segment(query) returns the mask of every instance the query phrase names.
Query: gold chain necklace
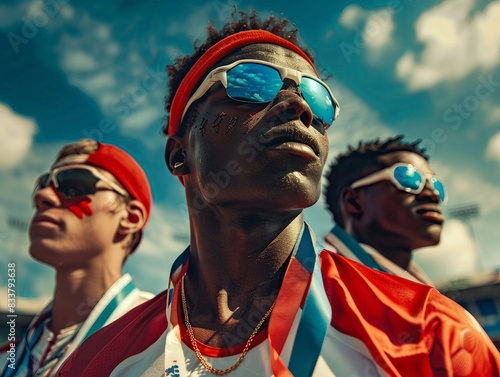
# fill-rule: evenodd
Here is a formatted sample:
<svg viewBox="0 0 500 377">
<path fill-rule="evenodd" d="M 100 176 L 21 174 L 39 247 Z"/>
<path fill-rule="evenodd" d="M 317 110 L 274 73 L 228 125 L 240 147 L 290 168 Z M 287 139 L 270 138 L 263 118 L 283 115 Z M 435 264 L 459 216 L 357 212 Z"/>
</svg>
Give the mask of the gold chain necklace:
<svg viewBox="0 0 500 377">
<path fill-rule="evenodd" d="M 193 330 L 189 320 L 186 300 L 184 279 L 186 275 L 183 275 L 181 283 L 181 295 L 183 311 L 185 323 L 190 339 L 192 346 L 197 357 L 200 362 L 206 370 L 213 374 L 220 375 L 225 375 L 235 370 L 245 357 L 256 334 L 274 308 L 275 302 L 274 302 L 257 325 L 248 339 L 243 350 L 238 359 L 232 366 L 226 369 L 217 369 L 210 365 L 201 353 L 197 345 L 196 339 L 194 336 Z"/>
</svg>

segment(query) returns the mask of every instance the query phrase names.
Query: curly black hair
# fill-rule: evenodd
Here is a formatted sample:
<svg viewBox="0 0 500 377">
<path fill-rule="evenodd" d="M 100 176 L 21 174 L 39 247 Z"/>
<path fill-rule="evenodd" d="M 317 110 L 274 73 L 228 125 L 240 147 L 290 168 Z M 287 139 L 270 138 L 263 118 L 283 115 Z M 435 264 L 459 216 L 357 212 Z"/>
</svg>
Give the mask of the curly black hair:
<svg viewBox="0 0 500 377">
<path fill-rule="evenodd" d="M 288 20 L 281 17 L 277 18 L 272 13 L 266 20 L 261 20 L 255 11 L 247 12 L 235 10 L 232 15 L 232 19 L 225 23 L 221 29 L 217 30 L 214 26 L 213 21 L 209 21 L 209 25 L 207 29 L 208 37 L 204 43 L 195 42 L 193 54 L 179 57 L 175 59 L 174 63 L 166 67 L 169 79 L 168 90 L 165 100 L 164 106 L 168 115 L 172 101 L 177 91 L 182 80 L 200 57 L 211 47 L 223 39 L 233 34 L 246 30 L 266 30 L 291 42 L 303 50 L 310 59 L 314 62 L 314 58 L 310 52 L 300 44 L 297 27 Z M 162 130 L 163 134 L 168 135 L 168 116 L 167 114 Z M 239 14 L 239 19 L 236 18 Z"/>
<path fill-rule="evenodd" d="M 425 149 L 418 146 L 421 141 L 420 138 L 411 143 L 407 143 L 403 142 L 404 135 L 398 135 L 382 141 L 379 139 L 367 142 L 360 141 L 356 149 L 350 145 L 347 151 L 343 154 L 338 155 L 332 163 L 329 171 L 325 176 L 327 180 L 324 192 L 327 210 L 331 212 L 335 223 L 344 228 L 344 220 L 341 213 L 339 204 L 342 192 L 354 182 L 364 176 L 368 170 L 379 170 L 386 167 L 386 164 L 380 161 L 379 157 L 390 153 L 401 151 L 407 151 L 415 153 L 427 160 L 430 158 L 425 153 Z"/>
</svg>

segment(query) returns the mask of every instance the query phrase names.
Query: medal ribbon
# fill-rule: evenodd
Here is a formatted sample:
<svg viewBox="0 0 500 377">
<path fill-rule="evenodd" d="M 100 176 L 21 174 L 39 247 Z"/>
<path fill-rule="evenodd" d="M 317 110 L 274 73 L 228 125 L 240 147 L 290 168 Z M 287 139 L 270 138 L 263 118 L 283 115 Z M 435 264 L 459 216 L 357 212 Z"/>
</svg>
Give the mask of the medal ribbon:
<svg viewBox="0 0 500 377">
<path fill-rule="evenodd" d="M 293 251 L 290 263 L 288 267 L 269 322 L 268 331 L 268 337 L 272 370 L 276 377 L 308 375 L 312 375 L 331 321 L 331 308 L 325 293 L 315 245 L 314 235 L 305 222 Z M 174 263 L 171 270 L 169 290 L 166 313 L 168 324 L 167 337 L 165 349 L 165 366 L 166 376 L 186 376 L 187 372 L 185 364 L 185 359 L 181 344 L 177 318 L 171 318 L 176 317 L 181 278 L 187 271 L 189 255 L 189 246 L 177 259 Z M 302 303 L 304 303 L 293 345 L 289 365 L 282 359 L 282 352 L 294 321 L 298 313 Z"/>
</svg>

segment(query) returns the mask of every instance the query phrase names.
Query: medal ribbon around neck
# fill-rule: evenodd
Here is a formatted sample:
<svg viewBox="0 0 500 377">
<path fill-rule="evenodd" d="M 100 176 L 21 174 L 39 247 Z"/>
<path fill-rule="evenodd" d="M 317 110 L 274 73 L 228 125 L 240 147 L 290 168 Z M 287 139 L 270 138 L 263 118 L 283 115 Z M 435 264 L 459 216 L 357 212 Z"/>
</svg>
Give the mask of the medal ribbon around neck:
<svg viewBox="0 0 500 377">
<path fill-rule="evenodd" d="M 57 364 L 60 366 L 67 358 L 73 350 L 87 338 L 98 330 L 103 327 L 106 322 L 113 313 L 123 301 L 135 288 L 131 280 L 130 275 L 127 274 L 116 283 L 123 285 L 116 293 L 91 324 L 87 324 L 88 318 L 93 314 L 93 310 L 80 329 L 73 336 L 61 350 L 45 361 L 45 365 L 58 357 Z M 31 354 L 39 339 L 43 331 L 44 326 L 51 314 L 52 303 L 47 306 L 33 322 L 24 334 L 23 339 L 16 347 L 16 355 L 21 355 L 16 362 L 16 369 L 6 367 L 3 372 L 2 377 L 7 377 L 22 376 L 24 371 L 28 377 L 33 374 L 33 367 L 34 363 Z M 87 331 L 83 327 L 90 327 Z M 66 349 L 71 342 L 70 348 Z"/>
<path fill-rule="evenodd" d="M 304 223 L 301 233 L 294 248 L 292 256 L 273 310 L 271 314 L 268 329 L 268 341 L 270 345 L 270 356 L 273 373 L 277 377 L 308 375 L 312 375 L 331 321 L 332 314 L 330 305 L 325 292 L 316 249 L 314 236 L 308 225 Z M 169 371 L 174 371 L 176 376 L 187 376 L 187 372 L 178 323 L 179 318 L 171 318 L 177 316 L 182 278 L 188 269 L 189 251 L 189 246 L 176 260 L 173 265 L 171 271 L 166 313 L 168 323 L 167 336 L 165 348 L 165 366 L 166 376 L 170 376 Z M 282 355 L 284 346 L 302 302 L 304 303 L 294 341 L 290 360 L 283 360 Z"/>
<path fill-rule="evenodd" d="M 344 247 L 351 252 L 358 260 L 361 263 L 376 270 L 386 272 L 390 272 L 377 263 L 373 257 L 367 253 L 359 243 L 359 242 L 337 225 L 335 225 L 330 232 L 338 242 L 335 242 L 339 249 L 340 253 L 346 255 Z"/>
</svg>

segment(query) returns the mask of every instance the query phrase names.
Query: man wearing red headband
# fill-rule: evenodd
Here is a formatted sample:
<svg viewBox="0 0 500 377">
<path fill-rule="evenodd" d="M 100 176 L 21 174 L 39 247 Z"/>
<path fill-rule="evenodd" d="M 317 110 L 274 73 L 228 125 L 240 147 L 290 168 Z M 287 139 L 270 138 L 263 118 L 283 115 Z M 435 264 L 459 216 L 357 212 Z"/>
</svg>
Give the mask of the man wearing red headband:
<svg viewBox="0 0 500 377">
<path fill-rule="evenodd" d="M 321 196 L 321 178 L 328 151 L 327 129 L 339 113 L 338 104 L 330 90 L 320 78 L 308 53 L 298 45 L 296 30 L 289 30 L 286 20 L 271 18 L 261 22 L 255 14 L 238 13 L 242 18 L 226 24 L 220 32 L 210 27 L 208 40 L 189 57 L 184 57 L 168 68 L 171 79 L 166 107 L 170 112 L 165 159 L 170 172 L 179 178 L 184 186 L 191 223 L 191 243 L 172 265 L 169 289 L 87 340 L 60 370 L 60 376 L 204 376 L 229 374 L 233 376 L 362 376 L 499 375 L 500 358 L 483 332 L 455 304 L 430 287 L 376 271 L 326 250 L 316 249 L 314 235 L 303 219 L 303 209 L 314 204 Z"/>
<path fill-rule="evenodd" d="M 150 212 L 152 199 L 147 177 L 135 160 L 128 154 L 115 146 L 85 139 L 80 142 L 63 146 L 49 172 L 41 175 L 35 186 L 34 199 L 35 212 L 30 224 L 30 255 L 39 261 L 56 268 L 56 280 L 54 297 L 51 303 L 34 318 L 26 332 L 16 346 L 9 343 L 1 364 L 2 376 L 53 376 L 61 365 L 86 338 L 138 305 L 153 297 L 150 293 L 141 291 L 135 287 L 129 274 L 123 275 L 122 268 L 124 261 L 137 247 Z"/>
</svg>

